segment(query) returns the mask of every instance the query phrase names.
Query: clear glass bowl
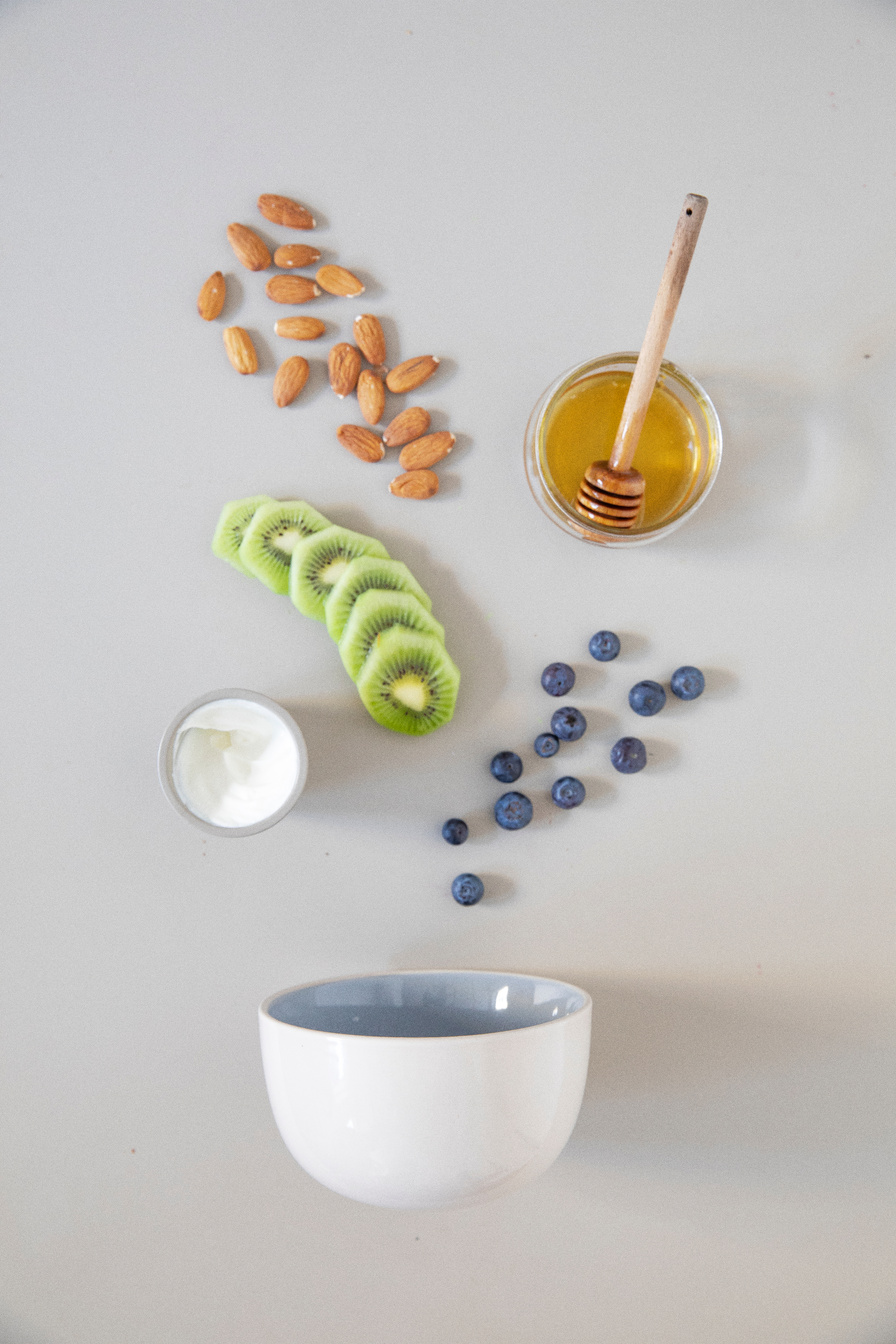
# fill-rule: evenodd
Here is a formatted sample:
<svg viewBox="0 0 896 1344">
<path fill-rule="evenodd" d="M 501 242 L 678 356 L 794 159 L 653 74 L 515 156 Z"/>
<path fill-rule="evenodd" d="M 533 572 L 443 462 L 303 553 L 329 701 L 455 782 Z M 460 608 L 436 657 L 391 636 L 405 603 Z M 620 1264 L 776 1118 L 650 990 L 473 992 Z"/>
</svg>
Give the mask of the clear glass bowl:
<svg viewBox="0 0 896 1344">
<path fill-rule="evenodd" d="M 636 526 L 626 531 L 597 525 L 580 515 L 553 479 L 546 455 L 546 427 L 559 403 L 577 384 L 587 381 L 597 374 L 632 373 L 637 359 L 637 352 L 623 352 L 603 356 L 578 365 L 564 373 L 545 390 L 531 413 L 526 431 L 524 453 L 527 478 L 534 497 L 544 513 L 567 533 L 590 542 L 610 547 L 641 545 L 667 535 L 681 525 L 699 506 L 708 493 L 717 475 L 722 453 L 722 432 L 717 413 L 707 393 L 695 380 L 671 362 L 663 360 L 657 384 L 677 401 L 693 429 L 693 469 L 680 497 L 668 513 L 646 526 Z"/>
</svg>

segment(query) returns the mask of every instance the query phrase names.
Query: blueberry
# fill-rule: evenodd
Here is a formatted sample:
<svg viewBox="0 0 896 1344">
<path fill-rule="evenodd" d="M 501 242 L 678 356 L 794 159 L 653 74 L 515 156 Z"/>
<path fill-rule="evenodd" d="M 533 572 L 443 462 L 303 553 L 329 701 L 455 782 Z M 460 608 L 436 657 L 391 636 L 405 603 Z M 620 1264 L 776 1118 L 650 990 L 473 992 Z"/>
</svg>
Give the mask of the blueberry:
<svg viewBox="0 0 896 1344">
<path fill-rule="evenodd" d="M 638 714 L 644 716 L 652 716 L 659 712 L 665 704 L 666 696 L 664 689 L 659 683 L 651 680 L 644 680 L 633 686 L 629 693 L 629 705 Z"/>
<path fill-rule="evenodd" d="M 571 809 L 580 805 L 584 800 L 586 791 L 584 785 L 576 778 L 567 776 L 559 779 L 552 785 L 551 794 L 554 804 L 563 809 Z"/>
<path fill-rule="evenodd" d="M 463 905 L 474 905 L 482 899 L 484 892 L 484 886 L 482 880 L 476 875 L 469 873 L 464 873 L 457 876 L 452 883 L 452 895 L 457 902 Z"/>
<path fill-rule="evenodd" d="M 562 741 L 576 741 L 584 735 L 587 725 L 584 715 L 577 708 L 566 706 L 554 712 L 551 719 L 551 731 Z"/>
<path fill-rule="evenodd" d="M 528 797 L 516 791 L 512 791 L 502 795 L 495 804 L 494 812 L 496 821 L 502 828 L 510 830 L 518 830 L 528 825 L 532 818 L 533 812 L 532 804 Z"/>
<path fill-rule="evenodd" d="M 490 768 L 492 774 L 500 783 L 513 783 L 522 775 L 523 767 L 521 759 L 517 754 L 511 751 L 503 751 L 496 754 L 491 761 Z"/>
<path fill-rule="evenodd" d="M 689 666 L 681 666 L 673 673 L 670 684 L 670 688 L 675 695 L 682 700 L 689 701 L 695 699 L 701 695 L 705 687 L 705 678 L 701 671 L 695 667 Z"/>
<path fill-rule="evenodd" d="M 557 662 L 549 665 L 543 671 L 541 678 L 542 687 L 550 695 L 556 697 L 567 695 L 575 684 L 576 675 L 572 667 L 562 662 Z"/>
<path fill-rule="evenodd" d="M 589 651 L 592 657 L 599 661 L 609 661 L 615 659 L 620 651 L 620 641 L 617 635 L 610 631 L 599 631 L 591 637 L 589 644 Z"/>
<path fill-rule="evenodd" d="M 542 733 L 534 740 L 534 750 L 538 756 L 544 758 L 551 757 L 557 753 L 560 744 L 557 736 L 551 733 Z"/>
<path fill-rule="evenodd" d="M 468 827 L 466 822 L 461 819 L 453 818 L 445 822 L 442 828 L 442 837 L 450 844 L 455 845 L 459 845 L 464 843 L 468 837 Z"/>
<path fill-rule="evenodd" d="M 646 766 L 646 749 L 644 743 L 639 739 L 632 737 L 623 737 L 616 742 L 610 751 L 610 761 L 617 771 L 627 774 L 639 772 Z"/>
</svg>

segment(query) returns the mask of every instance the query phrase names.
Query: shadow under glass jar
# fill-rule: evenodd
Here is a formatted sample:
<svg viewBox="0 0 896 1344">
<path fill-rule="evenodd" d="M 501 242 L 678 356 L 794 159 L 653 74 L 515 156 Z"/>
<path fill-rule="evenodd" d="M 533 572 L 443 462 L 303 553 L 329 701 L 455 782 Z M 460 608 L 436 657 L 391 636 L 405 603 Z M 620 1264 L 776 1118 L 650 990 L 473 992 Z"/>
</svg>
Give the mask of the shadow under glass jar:
<svg viewBox="0 0 896 1344">
<path fill-rule="evenodd" d="M 563 530 L 586 541 L 610 547 L 634 546 L 659 539 L 677 528 L 695 511 L 710 489 L 718 471 L 722 450 L 722 432 L 715 408 L 701 385 L 668 360 L 662 363 L 633 464 L 645 479 L 644 505 L 636 525 L 626 530 L 595 524 L 578 513 L 573 503 L 582 477 L 590 462 L 609 458 L 638 353 L 626 352 L 603 356 L 570 369 L 551 384 L 541 396 L 530 417 L 525 436 L 525 465 L 530 488 L 541 509 Z"/>
</svg>

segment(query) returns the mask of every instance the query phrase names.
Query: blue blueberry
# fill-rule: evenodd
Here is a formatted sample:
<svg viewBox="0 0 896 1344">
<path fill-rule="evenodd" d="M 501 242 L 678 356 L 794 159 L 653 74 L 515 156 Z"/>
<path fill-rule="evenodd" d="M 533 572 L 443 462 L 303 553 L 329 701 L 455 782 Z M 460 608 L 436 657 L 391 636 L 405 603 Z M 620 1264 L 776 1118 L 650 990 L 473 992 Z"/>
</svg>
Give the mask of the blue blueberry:
<svg viewBox="0 0 896 1344">
<path fill-rule="evenodd" d="M 476 875 L 469 873 L 464 873 L 457 876 L 452 883 L 452 895 L 457 902 L 463 905 L 472 905 L 478 903 L 484 895 L 484 886 L 482 880 Z"/>
<path fill-rule="evenodd" d="M 560 744 L 557 736 L 551 733 L 542 733 L 534 740 L 534 750 L 539 757 L 546 758 L 551 757 L 557 753 Z"/>
<path fill-rule="evenodd" d="M 511 751 L 503 751 L 496 754 L 491 761 L 490 768 L 492 774 L 500 783 L 513 783 L 522 775 L 523 767 L 521 759 L 517 754 Z"/>
<path fill-rule="evenodd" d="M 675 695 L 682 700 L 689 701 L 695 699 L 701 695 L 705 687 L 705 678 L 700 670 L 692 666 L 681 666 L 673 673 L 670 684 L 670 688 Z"/>
<path fill-rule="evenodd" d="M 445 822 L 442 828 L 442 836 L 449 844 L 456 845 L 462 844 L 467 840 L 469 832 L 467 823 L 461 819 L 453 818 Z"/>
<path fill-rule="evenodd" d="M 551 719 L 551 732 L 562 741 L 576 741 L 584 735 L 587 725 L 584 715 L 577 709 L 571 706 L 566 706 L 554 712 Z"/>
<path fill-rule="evenodd" d="M 528 797 L 516 791 L 512 791 L 502 795 L 495 804 L 494 812 L 497 823 L 504 829 L 513 830 L 523 829 L 532 820 L 533 812 L 532 804 Z"/>
<path fill-rule="evenodd" d="M 644 743 L 639 739 L 632 737 L 623 737 L 616 742 L 612 748 L 610 754 L 611 763 L 617 771 L 627 774 L 636 773 L 643 769 L 646 764 L 646 749 Z"/>
<path fill-rule="evenodd" d="M 666 703 L 666 695 L 664 689 L 659 683 L 651 680 L 643 680 L 632 687 L 629 693 L 629 705 L 638 714 L 644 716 L 652 716 L 659 712 Z"/>
<path fill-rule="evenodd" d="M 567 776 L 559 779 L 552 785 L 551 794 L 554 804 L 563 809 L 571 809 L 580 805 L 584 800 L 586 792 L 583 784 L 576 778 Z"/>
<path fill-rule="evenodd" d="M 541 685 L 549 695 L 556 697 L 568 694 L 575 684 L 576 674 L 570 666 L 561 662 L 549 664 L 543 671 L 541 678 Z"/>
<path fill-rule="evenodd" d="M 615 659 L 620 651 L 620 641 L 617 635 L 610 631 L 599 631 L 591 637 L 589 644 L 589 651 L 594 659 L 600 661 L 609 661 Z"/>
</svg>

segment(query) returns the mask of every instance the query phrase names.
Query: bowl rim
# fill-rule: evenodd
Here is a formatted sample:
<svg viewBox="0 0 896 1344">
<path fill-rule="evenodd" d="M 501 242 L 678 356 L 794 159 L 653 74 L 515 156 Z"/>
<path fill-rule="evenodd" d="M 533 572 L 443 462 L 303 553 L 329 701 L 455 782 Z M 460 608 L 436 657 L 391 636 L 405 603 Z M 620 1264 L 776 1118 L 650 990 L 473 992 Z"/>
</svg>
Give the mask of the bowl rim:
<svg viewBox="0 0 896 1344">
<path fill-rule="evenodd" d="M 287 987 L 268 995 L 258 1007 L 259 1019 L 283 1028 L 321 1038 L 369 1043 L 396 1042 L 419 1046 L 435 1045 L 441 1042 L 476 1042 L 485 1038 L 516 1037 L 521 1033 L 539 1031 L 569 1022 L 592 1009 L 592 997 L 579 986 L 554 976 L 534 974 L 523 971 L 497 970 L 489 968 L 456 968 L 426 968 L 411 970 L 390 970 L 324 978 Z M 315 988 L 320 986 L 369 979 L 382 979 L 390 976 L 407 977 L 424 975 L 466 975 L 512 976 L 538 982 L 555 984 L 575 992 L 583 1000 L 579 1007 L 561 1017 L 521 1027 L 456 1035 L 426 1036 L 368 1035 L 326 1031 L 284 1022 L 270 1014 L 270 1007 L 275 1000 L 299 990 Z"/>
<path fill-rule="evenodd" d="M 279 703 L 260 693 L 246 689 L 230 687 L 205 693 L 184 706 L 171 721 L 162 736 L 157 755 L 158 774 L 162 789 L 175 811 L 205 833 L 226 838 L 236 838 L 256 834 L 269 828 L 278 822 L 292 810 L 304 788 L 308 772 L 308 751 L 301 729 L 290 713 Z M 220 700 L 243 700 L 260 705 L 276 716 L 290 732 L 297 750 L 298 764 L 296 781 L 289 795 L 277 810 L 259 821 L 246 826 L 234 827 L 220 826 L 201 817 L 191 811 L 175 788 L 173 780 L 173 749 L 178 729 L 187 718 L 199 708 Z"/>
</svg>

